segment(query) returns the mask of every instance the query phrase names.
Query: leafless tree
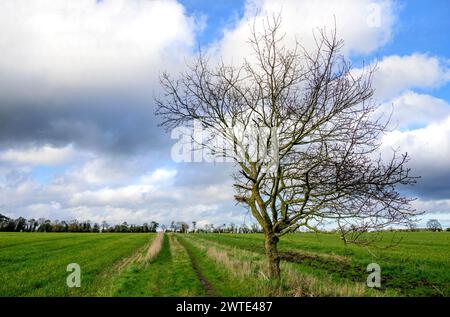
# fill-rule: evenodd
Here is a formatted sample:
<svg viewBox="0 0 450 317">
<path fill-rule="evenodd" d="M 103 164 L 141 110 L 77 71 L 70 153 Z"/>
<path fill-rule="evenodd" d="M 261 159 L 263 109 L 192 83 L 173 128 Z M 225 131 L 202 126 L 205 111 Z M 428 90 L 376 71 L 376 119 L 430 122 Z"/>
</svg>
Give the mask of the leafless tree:
<svg viewBox="0 0 450 317">
<path fill-rule="evenodd" d="M 225 65 L 223 61 L 214 65 L 202 54 L 175 80 L 165 72 L 160 78 L 165 94 L 157 100 L 156 114 L 162 117 L 161 125 L 168 129 L 191 125 L 194 119 L 214 136 L 219 136 L 227 142 L 226 150 L 208 138 L 199 142 L 217 157 L 232 157 L 237 167 L 235 178 L 236 200 L 246 206 L 262 228 L 265 235 L 265 245 L 270 277 L 280 278 L 279 256 L 277 245 L 280 237 L 301 227 L 316 230 L 322 221 L 337 221 L 344 232 L 365 232 L 386 227 L 387 225 L 408 223 L 417 212 L 409 206 L 410 199 L 401 195 L 396 188 L 399 184 L 406 185 L 416 183 L 405 164 L 408 160 L 407 154 L 398 155 L 395 151 L 386 163 L 377 152 L 381 134 L 385 132 L 387 123 L 373 116 L 376 105 L 373 100 L 372 77 L 375 68 L 366 68 L 360 74 L 352 71 L 351 65 L 340 53 L 343 42 L 337 39 L 335 31 L 318 30 L 315 34 L 315 49 L 308 50 L 298 43 L 292 49 L 283 45 L 284 34 L 280 34 L 281 20 L 279 15 L 265 19 L 261 33 L 253 25 L 249 41 L 256 61 L 245 60 L 241 66 Z M 243 134 L 256 142 L 256 147 L 243 142 Z M 267 150 L 260 156 L 260 148 Z"/>
<path fill-rule="evenodd" d="M 427 223 L 427 228 L 430 230 L 434 232 L 438 231 L 442 231 L 442 227 L 440 223 L 437 219 L 430 219 Z"/>
</svg>

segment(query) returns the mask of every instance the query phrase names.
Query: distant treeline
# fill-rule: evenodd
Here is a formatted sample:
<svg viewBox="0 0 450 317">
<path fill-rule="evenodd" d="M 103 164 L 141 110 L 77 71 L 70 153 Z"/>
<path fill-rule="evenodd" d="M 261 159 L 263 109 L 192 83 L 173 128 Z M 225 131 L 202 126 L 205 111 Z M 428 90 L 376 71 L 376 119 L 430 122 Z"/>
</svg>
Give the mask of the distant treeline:
<svg viewBox="0 0 450 317">
<path fill-rule="evenodd" d="M 13 219 L 0 214 L 0 232 L 91 232 L 96 233 L 100 232 L 123 233 L 137 233 L 156 232 L 158 228 L 162 231 L 184 233 L 190 232 L 203 233 L 262 233 L 261 227 L 255 224 L 248 226 L 244 224 L 240 225 L 236 225 L 232 223 L 219 225 L 207 224 L 200 228 L 197 227 L 196 221 L 191 222 L 192 225 L 187 224 L 186 222 L 172 221 L 170 225 L 161 225 L 154 221 L 140 225 L 128 224 L 126 221 L 119 225 L 110 225 L 105 221 L 99 223 L 88 221 L 80 221 L 76 220 L 66 221 L 51 220 L 43 218 L 35 219 L 28 219 L 21 217 Z"/>
<path fill-rule="evenodd" d="M 233 223 L 220 225 L 208 224 L 198 228 L 196 221 L 192 221 L 190 226 L 187 222 L 173 221 L 168 225 L 160 224 L 154 221 L 140 225 L 128 224 L 127 222 L 117 225 L 110 225 L 105 221 L 99 223 L 88 221 L 80 221 L 76 220 L 66 221 L 50 220 L 42 218 L 36 219 L 26 219 L 22 217 L 16 219 L 8 218 L 0 213 L 0 232 L 88 232 L 96 233 L 100 232 L 123 233 L 141 233 L 156 232 L 158 228 L 162 231 L 169 232 L 186 233 L 190 232 L 195 233 L 262 233 L 262 229 L 258 224 L 253 224 L 249 226 L 245 224 L 237 225 Z M 418 231 L 443 231 L 441 224 L 437 220 L 433 219 L 427 222 L 427 228 L 420 228 L 413 226 L 407 229 L 390 228 L 382 231 L 394 231 L 398 232 L 405 231 L 413 232 Z M 339 234 L 339 230 L 334 229 L 323 231 L 322 232 Z M 450 232 L 450 227 L 445 230 Z"/>
<path fill-rule="evenodd" d="M 161 225 L 161 229 L 166 232 L 170 232 L 185 233 L 189 232 L 200 233 L 263 233 L 262 229 L 258 224 L 253 224 L 249 226 L 245 224 L 237 225 L 233 223 L 227 224 L 218 225 L 210 224 L 206 224 L 202 227 L 198 227 L 196 221 L 192 221 L 190 227 L 189 223 L 177 221 L 179 222 L 172 221 L 170 225 L 171 226 Z"/>
<path fill-rule="evenodd" d="M 0 232 L 86 232 L 99 233 L 97 232 L 131 233 L 137 233 L 156 232 L 159 225 L 157 222 L 144 223 L 143 225 L 130 225 L 126 222 L 119 225 L 109 225 L 105 220 L 101 224 L 89 221 L 79 221 L 75 220 L 67 221 L 57 221 L 59 220 L 52 221 L 44 218 L 34 219 L 27 219 L 20 217 L 16 219 L 12 219 L 0 214 Z"/>
</svg>

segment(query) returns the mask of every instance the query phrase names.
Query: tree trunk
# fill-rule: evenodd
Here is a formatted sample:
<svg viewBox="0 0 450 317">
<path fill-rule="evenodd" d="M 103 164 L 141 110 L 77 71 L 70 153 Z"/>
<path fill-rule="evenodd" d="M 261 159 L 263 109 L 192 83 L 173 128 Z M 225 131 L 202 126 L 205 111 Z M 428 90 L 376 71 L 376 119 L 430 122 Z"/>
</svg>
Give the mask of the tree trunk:
<svg viewBox="0 0 450 317">
<path fill-rule="evenodd" d="M 266 256 L 268 261 L 269 277 L 272 279 L 280 280 L 280 259 L 277 248 L 277 244 L 279 240 L 280 239 L 273 234 L 267 234 L 266 232 L 265 237 L 265 248 Z"/>
</svg>

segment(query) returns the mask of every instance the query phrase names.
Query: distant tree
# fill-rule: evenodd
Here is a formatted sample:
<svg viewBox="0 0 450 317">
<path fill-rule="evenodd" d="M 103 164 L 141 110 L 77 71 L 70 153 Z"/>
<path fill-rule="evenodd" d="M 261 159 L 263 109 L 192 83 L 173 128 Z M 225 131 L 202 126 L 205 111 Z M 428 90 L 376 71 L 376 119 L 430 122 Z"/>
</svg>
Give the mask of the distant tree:
<svg viewBox="0 0 450 317">
<path fill-rule="evenodd" d="M 254 223 L 251 226 L 251 232 L 253 233 L 257 233 L 261 232 L 261 228 L 258 224 Z"/>
<path fill-rule="evenodd" d="M 156 232 L 158 227 L 159 227 L 159 223 L 158 223 L 154 221 L 153 220 L 150 224 L 149 231 L 152 232 Z"/>
<path fill-rule="evenodd" d="M 250 230 L 246 224 L 242 224 L 240 228 L 240 232 L 243 233 L 250 233 Z"/>
<path fill-rule="evenodd" d="M 76 232 L 77 227 L 78 225 L 78 221 L 74 219 L 73 219 L 68 222 L 68 232 Z"/>
<path fill-rule="evenodd" d="M 179 231 L 182 233 L 187 233 L 189 228 L 189 225 L 185 222 L 180 222 L 179 227 Z"/>
<path fill-rule="evenodd" d="M 128 224 L 125 220 L 121 225 L 119 230 L 121 230 L 118 232 L 129 232 Z"/>
<path fill-rule="evenodd" d="M 214 232 L 215 231 L 215 227 L 214 224 L 210 224 L 209 226 L 209 230 L 210 232 Z"/>
<path fill-rule="evenodd" d="M 5 231 L 10 232 L 14 232 L 16 228 L 16 224 L 14 219 L 9 219 L 6 224 L 4 232 Z"/>
<path fill-rule="evenodd" d="M 46 221 L 46 219 L 44 218 L 38 218 L 37 220 L 38 226 L 37 230 L 39 231 L 43 231 L 44 230 L 40 228 L 43 227 Z"/>
<path fill-rule="evenodd" d="M 25 218 L 21 217 L 20 216 L 17 220 L 16 218 L 16 225 L 15 230 L 16 232 L 20 232 L 25 231 L 27 222 Z"/>
<path fill-rule="evenodd" d="M 196 226 L 197 222 L 196 221 L 192 221 L 192 227 L 194 234 L 196 231 Z"/>
<path fill-rule="evenodd" d="M 67 222 L 63 220 L 64 221 L 61 221 L 60 225 L 61 227 L 61 231 L 64 232 L 68 232 L 68 224 Z"/>
<path fill-rule="evenodd" d="M 41 218 L 39 219 L 38 220 L 39 225 L 38 230 L 38 232 L 52 232 L 53 227 L 52 224 L 51 220 L 46 219 L 42 218 Z"/>
<path fill-rule="evenodd" d="M 100 232 L 100 225 L 98 223 L 94 223 L 92 230 L 92 232 L 96 233 Z"/>
<path fill-rule="evenodd" d="M 102 220 L 102 231 L 104 231 L 109 228 L 109 224 L 104 220 L 103 222 Z"/>
<path fill-rule="evenodd" d="M 82 226 L 83 228 L 83 232 L 91 232 L 91 221 L 89 220 L 85 220 L 87 221 L 83 222 Z"/>
<path fill-rule="evenodd" d="M 15 221 L 4 215 L 0 214 L 0 231 L 9 232 L 11 232 L 15 230 Z"/>
<path fill-rule="evenodd" d="M 21 231 L 34 232 L 34 231 L 41 232 L 90 232 L 97 233 L 101 231 L 108 232 L 132 232 L 136 233 L 147 232 L 155 232 L 159 226 L 159 223 L 152 221 L 149 226 L 146 222 L 142 225 L 137 225 L 131 224 L 130 226 L 127 222 L 123 222 L 121 225 L 117 225 L 110 227 L 104 220 L 100 226 L 97 222 L 93 224 L 88 220 L 80 222 L 75 219 L 69 222 L 56 220 L 52 221 L 44 218 L 39 218 L 38 220 L 32 219 L 26 219 L 22 217 L 15 219 L 11 219 L 1 214 L 0 215 L 0 231 L 7 232 Z"/>
<path fill-rule="evenodd" d="M 430 219 L 427 223 L 427 228 L 430 230 L 434 232 L 438 231 L 442 231 L 442 227 L 440 223 L 437 219 Z"/>
<path fill-rule="evenodd" d="M 413 222 L 412 221 L 409 225 L 408 223 L 408 227 L 409 231 L 415 231 L 419 230 L 417 228 L 417 224 Z"/>
<path fill-rule="evenodd" d="M 29 232 L 33 232 L 37 229 L 36 228 L 38 225 L 37 221 L 33 218 L 32 218 L 28 220 L 28 230 Z"/>
</svg>

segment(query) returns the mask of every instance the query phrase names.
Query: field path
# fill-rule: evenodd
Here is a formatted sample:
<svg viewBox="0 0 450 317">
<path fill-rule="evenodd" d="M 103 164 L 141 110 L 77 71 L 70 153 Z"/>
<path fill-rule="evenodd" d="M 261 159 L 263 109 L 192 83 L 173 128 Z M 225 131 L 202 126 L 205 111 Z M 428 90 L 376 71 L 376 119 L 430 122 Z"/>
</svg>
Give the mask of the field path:
<svg viewBox="0 0 450 317">
<path fill-rule="evenodd" d="M 217 297 L 217 294 L 213 287 L 211 283 L 210 284 L 201 271 L 196 258 L 192 251 L 186 244 L 184 240 L 180 240 L 180 243 L 186 251 L 191 261 L 192 266 L 204 290 L 207 296 L 212 297 Z"/>
<path fill-rule="evenodd" d="M 115 285 L 112 295 L 115 296 L 203 296 L 205 292 L 197 276 L 187 252 L 175 237 L 161 233 L 154 239 L 151 246 L 146 249 L 141 259 L 130 264 L 123 272 Z"/>
</svg>

